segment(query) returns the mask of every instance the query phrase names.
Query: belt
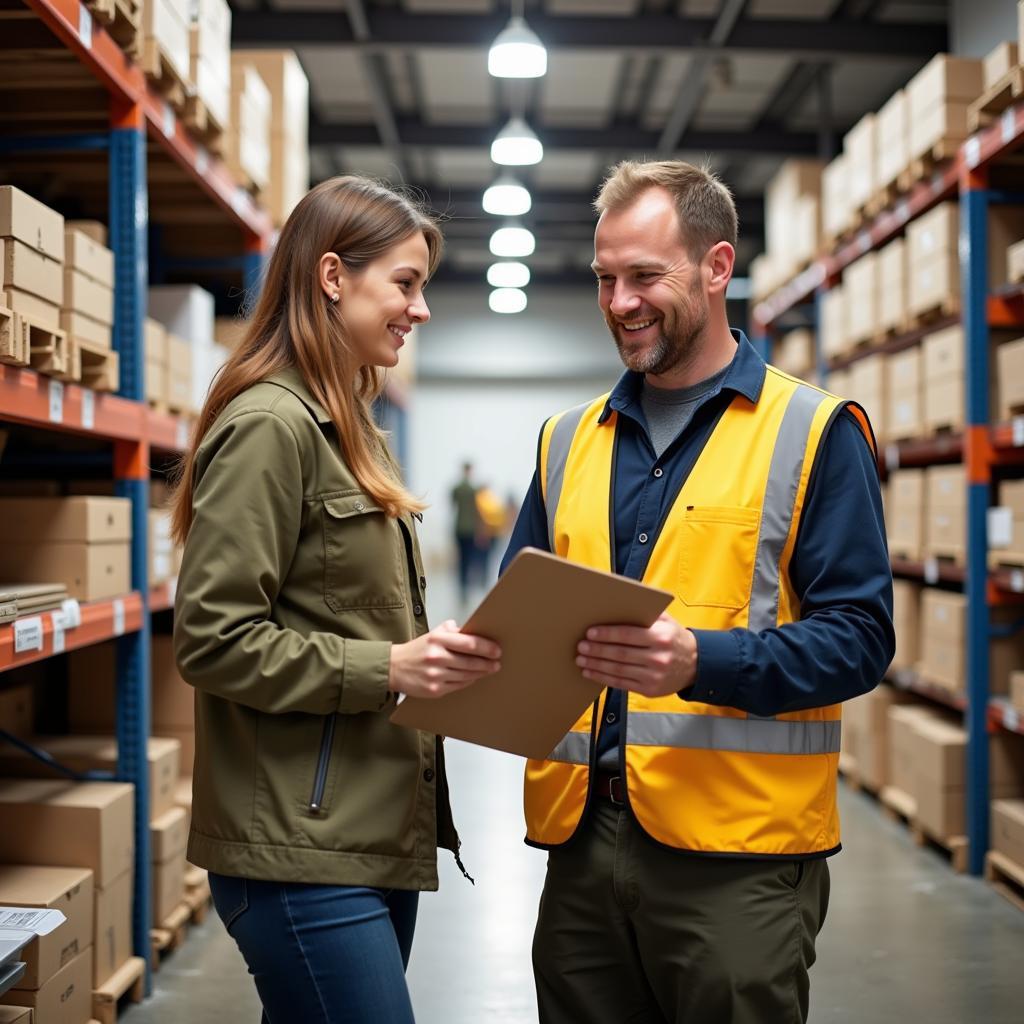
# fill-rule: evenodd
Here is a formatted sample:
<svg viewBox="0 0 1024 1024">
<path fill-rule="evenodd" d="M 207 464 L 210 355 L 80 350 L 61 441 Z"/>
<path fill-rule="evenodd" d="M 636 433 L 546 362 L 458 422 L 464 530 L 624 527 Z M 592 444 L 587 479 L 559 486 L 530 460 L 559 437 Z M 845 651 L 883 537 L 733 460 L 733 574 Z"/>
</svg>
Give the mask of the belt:
<svg viewBox="0 0 1024 1024">
<path fill-rule="evenodd" d="M 593 788 L 595 795 L 610 800 L 615 806 L 624 806 L 626 801 L 626 786 L 622 776 L 599 772 L 595 774 Z"/>
</svg>

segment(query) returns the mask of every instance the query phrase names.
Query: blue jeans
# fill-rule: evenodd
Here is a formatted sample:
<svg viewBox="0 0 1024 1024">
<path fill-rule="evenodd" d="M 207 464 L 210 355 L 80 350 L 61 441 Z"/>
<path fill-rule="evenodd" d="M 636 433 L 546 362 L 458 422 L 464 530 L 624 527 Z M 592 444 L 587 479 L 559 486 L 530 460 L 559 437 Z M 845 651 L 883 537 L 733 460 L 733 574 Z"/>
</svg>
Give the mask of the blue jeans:
<svg viewBox="0 0 1024 1024">
<path fill-rule="evenodd" d="M 214 905 L 225 927 L 238 946 L 257 987 L 263 1007 L 262 1024 L 415 1024 L 404 972 L 411 952 L 419 894 L 411 891 L 342 886 L 268 882 L 209 873 Z"/>
</svg>

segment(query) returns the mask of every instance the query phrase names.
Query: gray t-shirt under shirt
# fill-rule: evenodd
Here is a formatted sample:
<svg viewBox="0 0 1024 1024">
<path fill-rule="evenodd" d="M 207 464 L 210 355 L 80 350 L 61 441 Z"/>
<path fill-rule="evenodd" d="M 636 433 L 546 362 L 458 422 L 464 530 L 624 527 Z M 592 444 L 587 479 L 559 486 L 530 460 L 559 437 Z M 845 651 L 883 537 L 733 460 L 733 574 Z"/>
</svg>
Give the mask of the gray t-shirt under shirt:
<svg viewBox="0 0 1024 1024">
<path fill-rule="evenodd" d="M 695 410 L 703 398 L 721 385 L 731 366 L 726 366 L 717 373 L 696 385 L 675 389 L 666 389 L 653 386 L 645 379 L 641 394 L 641 404 L 647 424 L 650 438 L 656 454 L 659 458 L 672 442 L 679 436 L 689 423 Z"/>
</svg>

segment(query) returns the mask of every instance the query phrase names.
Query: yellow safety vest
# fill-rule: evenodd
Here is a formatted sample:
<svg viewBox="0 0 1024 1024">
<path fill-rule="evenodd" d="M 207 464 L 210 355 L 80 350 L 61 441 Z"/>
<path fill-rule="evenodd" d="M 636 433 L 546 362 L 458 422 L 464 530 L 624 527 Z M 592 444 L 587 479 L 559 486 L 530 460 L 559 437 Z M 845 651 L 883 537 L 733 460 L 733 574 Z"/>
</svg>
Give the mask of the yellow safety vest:
<svg viewBox="0 0 1024 1024">
<path fill-rule="evenodd" d="M 736 395 L 713 431 L 656 538 L 643 581 L 676 595 L 667 611 L 685 627 L 718 630 L 744 628 L 759 632 L 798 620 L 801 609 L 788 575 L 810 475 L 829 425 L 845 406 L 855 414 L 873 448 L 873 435 L 863 410 L 770 367 L 757 403 Z M 631 692 L 624 701 L 625 781 L 628 804 L 640 825 L 654 839 L 674 849 L 719 854 L 800 856 L 834 851 L 839 845 L 836 781 L 841 728 L 839 704 L 762 719 L 730 707 L 684 701 L 674 694 L 653 699 Z M 609 526 L 616 413 L 599 423 L 608 395 L 550 419 L 543 428 L 538 469 L 547 515 L 551 550 L 564 558 L 605 571 L 614 568 Z M 575 833 L 585 810 L 604 694 L 543 761 L 531 760 L 526 767 L 525 804 L 528 842 L 544 846 L 561 845 Z"/>
</svg>

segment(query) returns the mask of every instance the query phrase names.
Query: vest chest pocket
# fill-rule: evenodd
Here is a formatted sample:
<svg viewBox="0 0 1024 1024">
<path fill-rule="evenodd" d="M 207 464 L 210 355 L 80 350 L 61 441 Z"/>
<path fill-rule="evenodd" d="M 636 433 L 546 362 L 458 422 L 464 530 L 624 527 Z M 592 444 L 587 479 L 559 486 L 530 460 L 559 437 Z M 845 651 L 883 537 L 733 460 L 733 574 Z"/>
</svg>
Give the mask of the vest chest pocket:
<svg viewBox="0 0 1024 1024">
<path fill-rule="evenodd" d="M 361 493 L 321 498 L 324 547 L 324 595 L 326 604 L 335 612 L 356 609 L 382 609 L 402 607 L 405 603 L 403 580 L 404 555 L 397 522 L 386 515 L 370 496 Z"/>
<path fill-rule="evenodd" d="M 737 610 L 746 607 L 750 602 L 761 515 L 759 510 L 727 506 L 686 507 L 679 529 L 679 580 L 678 595 L 685 605 L 725 608 Z"/>
</svg>

